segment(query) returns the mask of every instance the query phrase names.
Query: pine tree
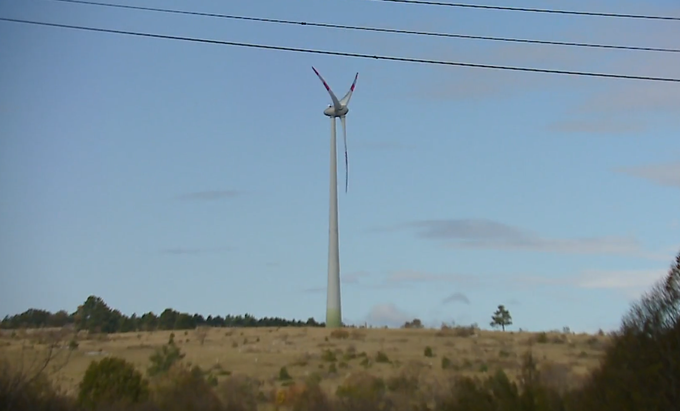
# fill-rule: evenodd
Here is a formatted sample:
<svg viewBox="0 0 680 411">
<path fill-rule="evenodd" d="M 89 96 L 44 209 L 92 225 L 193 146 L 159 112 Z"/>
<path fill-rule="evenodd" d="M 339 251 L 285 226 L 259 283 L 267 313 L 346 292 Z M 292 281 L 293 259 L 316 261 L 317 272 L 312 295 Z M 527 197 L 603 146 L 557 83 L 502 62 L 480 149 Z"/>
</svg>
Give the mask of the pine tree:
<svg viewBox="0 0 680 411">
<path fill-rule="evenodd" d="M 489 324 L 493 327 L 501 327 L 504 332 L 506 326 L 512 325 L 512 318 L 508 310 L 503 305 L 499 305 L 497 311 L 493 314 L 492 318 L 492 322 Z"/>
</svg>

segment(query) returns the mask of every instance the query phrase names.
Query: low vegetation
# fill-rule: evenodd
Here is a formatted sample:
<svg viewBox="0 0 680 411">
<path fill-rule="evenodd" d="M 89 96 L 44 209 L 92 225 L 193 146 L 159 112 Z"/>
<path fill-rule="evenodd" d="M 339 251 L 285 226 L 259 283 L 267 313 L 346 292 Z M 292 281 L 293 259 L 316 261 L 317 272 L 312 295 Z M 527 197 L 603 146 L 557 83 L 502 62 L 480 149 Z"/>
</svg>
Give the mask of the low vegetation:
<svg viewBox="0 0 680 411">
<path fill-rule="evenodd" d="M 671 410 L 680 405 L 680 360 L 680 253 L 667 276 L 633 305 L 617 331 L 609 335 L 577 335 L 567 331 L 536 334 L 486 331 L 448 326 L 436 331 L 413 326 L 395 330 L 361 329 L 361 339 L 353 339 L 351 330 L 346 333 L 315 328 L 207 330 L 204 342 L 186 333 L 155 332 L 118 334 L 82 333 L 60 330 L 27 330 L 2 337 L 0 352 L 7 354 L 0 364 L 0 409 L 73 411 L 102 410 L 166 411 L 185 410 L 234 411 L 278 410 L 381 411 L 596 411 Z M 229 345 L 238 339 L 238 347 Z"/>
</svg>

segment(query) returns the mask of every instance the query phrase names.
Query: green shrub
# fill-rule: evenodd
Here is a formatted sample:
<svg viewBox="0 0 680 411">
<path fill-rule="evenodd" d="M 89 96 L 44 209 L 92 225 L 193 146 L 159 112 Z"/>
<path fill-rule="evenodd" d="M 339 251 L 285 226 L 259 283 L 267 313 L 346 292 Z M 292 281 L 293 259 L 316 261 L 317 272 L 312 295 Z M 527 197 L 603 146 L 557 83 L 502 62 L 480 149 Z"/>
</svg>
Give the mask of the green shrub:
<svg viewBox="0 0 680 411">
<path fill-rule="evenodd" d="M 317 372 L 311 372 L 304 380 L 305 384 L 308 385 L 316 384 L 320 384 L 323 379 L 321 374 Z"/>
<path fill-rule="evenodd" d="M 394 376 L 388 378 L 386 382 L 386 386 L 389 391 L 401 393 L 406 395 L 410 397 L 414 397 L 418 391 L 419 385 L 419 380 L 418 376 L 411 373 L 406 372 L 402 372 L 398 375 Z"/>
<path fill-rule="evenodd" d="M 430 346 L 426 346 L 424 350 L 424 356 L 427 357 L 434 357 L 434 354 L 432 349 Z"/>
<path fill-rule="evenodd" d="M 323 361 L 329 362 L 333 362 L 337 360 L 336 354 L 334 352 L 327 349 L 322 352 L 321 359 Z"/>
<path fill-rule="evenodd" d="M 305 380 L 305 384 L 302 387 L 292 386 L 284 397 L 285 409 L 293 411 L 329 411 L 334 409 L 333 405 L 325 393 L 320 386 L 321 379 L 320 375 L 314 373 Z"/>
<path fill-rule="evenodd" d="M 135 369 L 134 365 L 122 359 L 114 357 L 110 357 L 90 363 L 79 385 L 78 401 L 83 407 L 92 409 L 101 404 L 115 404 L 128 405 L 146 400 L 149 394 L 148 382 L 144 380 L 141 373 Z"/>
<path fill-rule="evenodd" d="M 174 333 L 170 335 L 170 339 L 168 343 L 155 351 L 155 353 L 151 355 L 149 359 L 151 363 L 147 370 L 147 373 L 151 378 L 165 373 L 176 363 L 182 360 L 186 355 L 174 344 Z"/>
<path fill-rule="evenodd" d="M 541 332 L 536 338 L 536 342 L 544 344 L 544 343 L 548 343 L 548 337 L 546 333 L 545 332 Z"/>
<path fill-rule="evenodd" d="M 389 363 L 390 361 L 388 357 L 384 352 L 380 351 L 379 351 L 376 353 L 375 360 L 377 363 Z"/>
<path fill-rule="evenodd" d="M 483 384 L 493 395 L 497 402 L 501 403 L 517 403 L 519 398 L 519 391 L 517 385 L 509 380 L 509 378 L 503 370 L 497 370 L 495 374 L 486 379 Z"/>
<path fill-rule="evenodd" d="M 449 326 L 445 324 L 442 324 L 441 329 L 434 335 L 441 337 L 455 336 L 456 337 L 469 337 L 475 335 L 477 329 L 477 325 L 463 326 L 458 325 L 456 326 Z"/>
<path fill-rule="evenodd" d="M 364 372 L 351 374 L 337 389 L 335 394 L 342 409 L 349 410 L 377 410 L 382 409 L 385 403 L 386 383 L 380 378 L 376 377 Z"/>
<path fill-rule="evenodd" d="M 336 329 L 332 331 L 331 330 L 330 336 L 331 338 L 340 339 L 348 339 L 350 335 L 348 331 L 344 329 Z"/>
<path fill-rule="evenodd" d="M 567 342 L 567 339 L 565 335 L 557 335 L 559 336 L 554 336 L 551 340 L 552 343 L 555 344 L 563 344 Z"/>
<path fill-rule="evenodd" d="M 353 346 L 349 346 L 345 351 L 343 358 L 346 361 L 348 361 L 357 357 L 356 348 Z"/>
<path fill-rule="evenodd" d="M 259 391 L 260 383 L 256 379 L 243 375 L 234 375 L 219 383 L 218 387 L 216 388 L 217 394 L 226 410 L 251 411 L 256 411 L 261 392 Z"/>
<path fill-rule="evenodd" d="M 155 379 L 152 394 L 154 401 L 160 410 L 167 411 L 181 411 L 190 410 L 213 411 L 222 411 L 223 407 L 221 402 L 217 395 L 216 391 L 206 377 L 206 373 L 198 366 L 190 367 L 177 362 L 165 373 Z"/>
<path fill-rule="evenodd" d="M 288 369 L 284 366 L 280 368 L 279 375 L 279 380 L 282 381 L 291 380 L 292 378 L 287 370 Z"/>
<path fill-rule="evenodd" d="M 441 365 L 442 369 L 447 369 L 451 368 L 452 364 L 451 360 L 448 357 L 444 356 L 441 360 Z"/>
</svg>

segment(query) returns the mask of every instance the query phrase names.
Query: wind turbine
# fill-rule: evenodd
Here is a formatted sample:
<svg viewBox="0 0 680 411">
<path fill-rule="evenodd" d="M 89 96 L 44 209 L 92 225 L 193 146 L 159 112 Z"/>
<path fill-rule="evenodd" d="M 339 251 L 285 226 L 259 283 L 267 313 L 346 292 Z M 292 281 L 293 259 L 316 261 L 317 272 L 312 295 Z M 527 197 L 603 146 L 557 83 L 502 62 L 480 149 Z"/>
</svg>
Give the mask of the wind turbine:
<svg viewBox="0 0 680 411">
<path fill-rule="evenodd" d="M 326 322 L 326 328 L 342 327 L 341 312 L 340 279 L 338 233 L 337 188 L 337 165 L 336 142 L 336 117 L 341 118 L 345 151 L 345 160 L 346 180 L 345 189 L 347 193 L 348 179 L 348 167 L 346 125 L 346 116 L 349 111 L 348 106 L 358 78 L 357 72 L 349 90 L 341 100 L 337 98 L 327 83 L 316 69 L 312 67 L 315 73 L 321 81 L 328 92 L 333 103 L 324 110 L 324 114 L 331 119 L 330 179 L 329 235 L 327 303 Z"/>
</svg>

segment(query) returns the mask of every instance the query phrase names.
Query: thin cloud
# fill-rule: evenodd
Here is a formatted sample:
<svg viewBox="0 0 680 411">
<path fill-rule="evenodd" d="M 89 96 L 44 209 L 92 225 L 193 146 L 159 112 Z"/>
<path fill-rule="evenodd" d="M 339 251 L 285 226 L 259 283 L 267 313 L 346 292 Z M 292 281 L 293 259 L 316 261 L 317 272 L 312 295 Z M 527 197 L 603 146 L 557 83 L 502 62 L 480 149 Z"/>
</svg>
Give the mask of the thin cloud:
<svg viewBox="0 0 680 411">
<path fill-rule="evenodd" d="M 425 69 L 431 74 L 402 89 L 409 97 L 434 101 L 463 101 L 467 103 L 514 98 L 533 93 L 553 92 L 569 97 L 568 108 L 562 118 L 547 121 L 540 127 L 551 133 L 570 134 L 637 135 L 647 132 L 652 128 L 666 125 L 674 127 L 680 109 L 680 89 L 666 84 L 651 82 L 607 81 L 586 77 L 546 75 L 460 68 L 453 77 L 449 67 L 434 67 Z M 661 77 L 676 77 L 680 69 L 680 57 L 674 53 L 644 53 L 645 59 L 629 54 L 603 53 L 599 50 L 574 47 L 539 47 L 523 44 L 496 44 L 488 47 L 466 48 L 461 46 L 448 50 L 436 50 L 436 58 L 483 63 L 502 62 L 509 65 L 582 70 L 585 63 L 592 69 L 586 71 L 607 72 L 634 75 L 651 75 Z M 625 44 L 644 46 L 652 44 L 659 47 L 674 47 L 672 39 L 680 38 L 680 27 L 659 26 L 649 30 L 623 32 L 614 27 L 614 22 L 602 22 L 598 24 L 581 24 L 566 27 L 559 32 L 554 32 L 554 39 L 569 38 L 577 42 L 592 42 L 592 38 L 599 38 L 598 43 Z M 664 8 L 665 13 L 673 13 L 672 8 Z"/>
<path fill-rule="evenodd" d="M 680 188 L 680 161 L 662 164 L 657 164 L 635 167 L 627 167 L 616 169 L 615 171 L 639 178 L 645 179 L 659 185 L 669 187 Z"/>
<path fill-rule="evenodd" d="M 391 289 L 408 289 L 416 284 L 441 283 L 452 283 L 457 285 L 464 284 L 467 286 L 480 284 L 484 280 L 483 276 L 476 275 L 450 274 L 438 274 L 415 270 L 396 270 L 389 273 L 379 281 L 367 284 L 361 284 L 362 288 L 382 290 Z"/>
<path fill-rule="evenodd" d="M 374 305 L 366 316 L 366 322 L 372 325 L 380 326 L 397 327 L 401 326 L 407 321 L 413 320 L 414 316 L 403 311 L 398 308 L 392 303 Z"/>
<path fill-rule="evenodd" d="M 397 141 L 377 141 L 373 142 L 363 141 L 355 144 L 356 147 L 360 149 L 382 151 L 388 151 L 404 149 L 413 147 Z"/>
<path fill-rule="evenodd" d="M 659 257 L 643 250 L 640 244 L 636 239 L 629 237 L 604 236 L 600 237 L 587 237 L 572 239 L 546 238 L 530 231 L 498 222 L 481 219 L 451 219 L 449 220 L 429 220 L 413 222 L 399 225 L 389 228 L 382 228 L 381 231 L 392 230 L 414 229 L 417 237 L 447 241 L 446 247 L 458 249 L 488 249 L 510 251 L 523 251 L 574 254 L 587 254 L 600 255 L 604 254 L 623 255 L 636 255 L 640 257 L 655 259 Z"/>
<path fill-rule="evenodd" d="M 599 289 L 628 289 L 643 290 L 648 288 L 661 279 L 667 274 L 667 269 L 649 269 L 645 270 L 587 270 L 575 279 L 574 285 L 582 288 Z"/>
<path fill-rule="evenodd" d="M 636 255 L 641 256 L 646 255 L 638 241 L 632 238 L 618 237 L 604 237 L 569 239 L 553 239 L 536 237 L 531 239 L 475 241 L 464 241 L 448 244 L 449 248 L 468 249 L 491 249 L 509 251 L 525 251 L 551 253 L 566 254 L 609 255 Z"/>
<path fill-rule="evenodd" d="M 620 85 L 616 84 L 606 88 L 592 95 L 577 107 L 578 111 L 584 113 L 606 113 L 629 114 L 637 114 L 641 112 L 677 112 L 680 108 L 680 90 L 676 88 L 658 84 L 647 84 L 643 85 L 635 84 L 630 84 Z M 675 65 L 675 72 L 680 68 L 680 63 Z"/>
<path fill-rule="evenodd" d="M 560 133 L 578 133 L 601 134 L 628 134 L 641 133 L 647 129 L 647 123 L 643 121 L 636 122 L 624 121 L 614 118 L 600 118 L 596 120 L 572 120 L 553 122 L 546 127 L 548 131 Z"/>
<path fill-rule="evenodd" d="M 418 236 L 422 238 L 433 239 L 463 239 L 468 240 L 511 239 L 526 238 L 528 234 L 517 228 L 508 225 L 493 221 L 484 219 L 451 219 L 449 220 L 431 220 L 419 221 L 405 224 L 401 227 L 415 227 L 418 231 Z"/>
<path fill-rule="evenodd" d="M 369 273 L 365 271 L 356 271 L 358 272 L 354 272 L 346 274 L 341 275 L 341 282 L 347 284 L 352 284 L 359 283 L 360 278 L 364 278 L 369 276 Z"/>
<path fill-rule="evenodd" d="M 356 284 L 360 283 L 360 279 L 364 278 L 369 276 L 369 273 L 365 271 L 359 271 L 346 274 L 341 274 L 341 284 Z M 327 286 L 320 286 L 318 287 L 314 287 L 303 289 L 303 292 L 314 293 L 320 292 L 324 292 L 327 290 Z"/>
<path fill-rule="evenodd" d="M 438 101 L 446 101 L 459 100 L 468 102 L 513 97 L 531 92 L 544 92 L 545 90 L 563 87 L 571 81 L 566 76 L 530 75 L 526 73 L 468 68 L 457 69 L 455 76 L 451 76 L 450 68 L 432 67 L 430 75 L 405 90 L 408 97 Z M 487 64 L 498 62 L 509 65 L 522 66 L 530 66 L 539 65 L 544 67 L 557 66 L 564 69 L 576 69 L 584 63 L 591 60 L 591 56 L 582 51 L 566 48 L 557 48 L 533 47 L 529 45 L 509 44 L 497 45 L 481 48 L 435 49 L 430 52 L 439 59 Z"/>
<path fill-rule="evenodd" d="M 214 253 L 233 250 L 231 247 L 205 248 L 193 248 L 176 247 L 172 248 L 166 248 L 161 250 L 161 254 L 172 255 L 195 255 L 209 253 Z"/>
<path fill-rule="evenodd" d="M 569 109 L 569 119 L 550 125 L 548 129 L 565 132 L 585 132 L 614 134 L 635 133 L 645 130 L 652 125 L 673 124 L 677 117 L 675 114 L 680 110 L 680 89 L 660 83 L 644 82 L 613 81 L 593 83 L 593 87 L 585 88 L 574 88 L 578 101 Z M 628 54 L 622 54 L 615 58 L 601 59 L 607 66 L 602 71 L 615 71 L 633 75 L 651 75 L 661 77 L 675 77 L 680 69 L 680 58 L 674 53 L 646 53 L 645 58 L 638 58 Z M 632 31 L 625 33 L 618 30 L 600 30 L 603 37 L 611 36 L 609 42 L 636 44 L 653 44 L 659 47 L 674 47 L 671 40 L 680 37 L 680 28 L 669 26 L 663 29 L 660 25 L 656 30 Z"/>
<path fill-rule="evenodd" d="M 232 190 L 211 190 L 207 191 L 203 191 L 188 193 L 181 195 L 176 197 L 176 199 L 184 201 L 216 201 L 225 199 L 234 198 L 242 195 L 244 193 L 242 191 Z"/>
<path fill-rule="evenodd" d="M 385 277 L 384 284 L 391 284 L 411 282 L 463 282 L 461 281 L 469 282 L 473 282 L 477 280 L 477 278 L 473 276 L 452 274 L 436 274 L 413 270 L 399 270 L 390 273 Z"/>
<path fill-rule="evenodd" d="M 385 282 L 421 282 L 440 281 L 446 279 L 446 277 L 441 275 L 433 274 L 426 273 L 412 270 L 402 270 L 391 273 L 386 277 Z"/>
<path fill-rule="evenodd" d="M 326 291 L 326 287 L 313 287 L 304 289 L 303 288 L 303 292 L 308 293 L 317 293 L 324 292 Z"/>
<path fill-rule="evenodd" d="M 457 302 L 469 305 L 470 301 L 468 297 L 462 293 L 458 292 L 456 292 L 445 298 L 442 302 L 444 304 L 457 303 Z"/>
<path fill-rule="evenodd" d="M 492 73 L 480 70 L 460 70 L 456 77 L 447 76 L 442 73 L 435 71 L 435 75 L 429 77 L 422 83 L 417 83 L 405 91 L 407 97 L 419 99 L 439 101 L 451 101 L 455 100 L 466 101 L 476 101 L 494 98 L 509 98 L 516 94 L 537 89 L 536 85 L 528 77 L 518 73 Z"/>
<path fill-rule="evenodd" d="M 584 270 L 576 275 L 561 278 L 529 277 L 516 278 L 515 281 L 527 284 L 555 286 L 563 287 L 568 286 L 585 289 L 599 289 L 616 291 L 624 294 L 630 297 L 637 297 L 643 292 L 648 289 L 667 274 L 667 269 L 661 268 L 653 269 L 627 270 L 598 270 L 596 269 Z"/>
</svg>

